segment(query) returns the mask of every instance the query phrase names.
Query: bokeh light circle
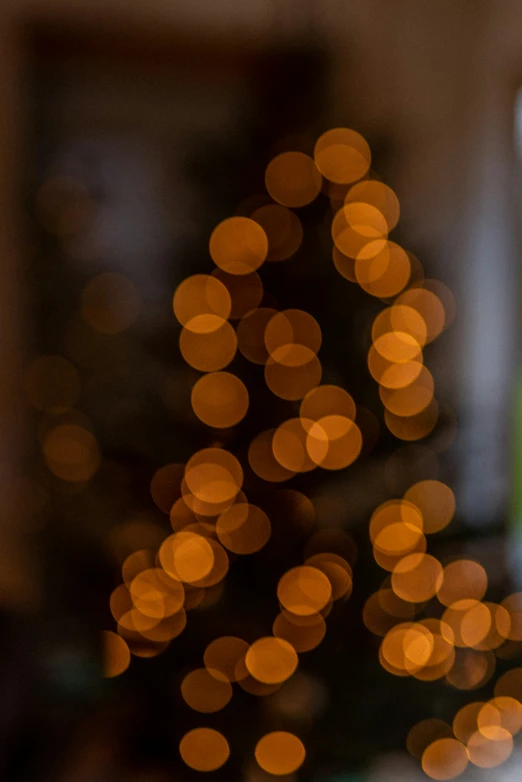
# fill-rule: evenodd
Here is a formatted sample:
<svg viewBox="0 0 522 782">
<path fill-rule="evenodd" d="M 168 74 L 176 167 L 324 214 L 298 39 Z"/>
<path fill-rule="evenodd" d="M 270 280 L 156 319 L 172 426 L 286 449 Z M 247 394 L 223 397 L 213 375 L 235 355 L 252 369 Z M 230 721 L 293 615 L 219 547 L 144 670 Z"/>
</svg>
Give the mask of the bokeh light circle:
<svg viewBox="0 0 522 782">
<path fill-rule="evenodd" d="M 184 279 L 176 289 L 173 299 L 173 309 L 178 321 L 190 331 L 198 333 L 208 333 L 216 330 L 230 315 L 232 304 L 230 295 L 224 284 L 213 276 L 198 274 Z"/>
<path fill-rule="evenodd" d="M 266 684 L 276 684 L 281 683 L 290 677 L 296 669 L 298 664 L 297 653 L 291 644 L 280 638 L 269 636 L 257 640 L 249 647 L 245 657 L 245 664 L 248 671 L 255 679 Z"/>
<path fill-rule="evenodd" d="M 435 780 L 449 780 L 454 779 L 459 776 L 464 772 L 468 765 L 469 760 L 466 748 L 462 743 L 455 739 L 449 738 L 444 738 L 437 740 L 428 746 L 424 752 L 422 758 L 422 768 L 426 775 Z"/>
<path fill-rule="evenodd" d="M 305 616 L 314 614 L 323 609 L 331 599 L 332 593 L 331 583 L 325 574 L 315 567 L 305 565 L 293 568 L 285 573 L 279 581 L 277 589 L 278 598 L 281 604 L 292 613 Z"/>
<path fill-rule="evenodd" d="M 181 692 L 184 700 L 193 710 L 204 713 L 214 713 L 224 708 L 228 703 L 232 697 L 232 688 L 229 682 L 220 677 L 213 675 L 205 668 L 199 668 L 188 673 L 184 678 L 181 684 Z"/>
<path fill-rule="evenodd" d="M 267 190 L 274 200 L 286 207 L 301 207 L 313 201 L 320 191 L 322 183 L 322 177 L 313 159 L 304 153 L 291 151 L 282 153 L 276 156 L 268 165 L 265 172 L 265 182 Z"/>
<path fill-rule="evenodd" d="M 230 754 L 228 742 L 220 732 L 210 728 L 201 727 L 193 729 L 184 735 L 180 742 L 179 749 L 183 761 L 190 767 L 197 771 L 210 772 L 218 769 L 227 761 Z"/>
<path fill-rule="evenodd" d="M 314 156 L 317 167 L 326 178 L 333 182 L 347 184 L 361 179 L 368 171 L 371 161 L 371 154 L 369 146 L 366 141 L 360 134 L 353 130 L 345 128 L 334 128 L 323 133 L 317 140 L 314 151 Z"/>
<path fill-rule="evenodd" d="M 235 216 L 224 220 L 216 226 L 209 240 L 209 248 L 210 254 L 215 264 L 224 271 L 230 274 L 241 275 L 249 274 L 257 269 L 265 261 L 268 251 L 268 239 L 262 227 L 255 221 L 246 217 Z"/>
<path fill-rule="evenodd" d="M 243 383 L 237 376 L 227 372 L 212 372 L 201 377 L 192 388 L 191 401 L 194 412 L 203 423 L 216 428 L 225 428 L 233 426 L 243 419 L 247 411 L 249 403 L 248 391 Z"/>
<path fill-rule="evenodd" d="M 223 636 L 216 639 L 209 644 L 206 649 L 203 657 L 204 663 L 210 674 L 215 678 L 229 682 L 234 682 L 238 680 L 238 672 L 240 669 L 240 664 L 244 659 L 249 647 L 248 643 L 242 639 L 234 636 Z"/>
<path fill-rule="evenodd" d="M 443 571 L 440 562 L 433 556 L 422 553 L 414 553 L 406 556 L 396 565 L 391 577 L 392 587 L 398 596 L 409 602 L 422 602 L 434 596 L 443 578 Z"/>
<path fill-rule="evenodd" d="M 255 750 L 255 757 L 260 767 L 270 774 L 280 776 L 290 774 L 297 770 L 304 762 L 306 754 L 304 746 L 298 737 L 291 733 L 284 731 L 275 731 L 264 736 L 258 741 Z"/>
<path fill-rule="evenodd" d="M 195 332 L 183 327 L 179 340 L 180 351 L 185 361 L 192 367 L 203 372 L 210 372 L 220 370 L 227 366 L 234 358 L 237 348 L 237 338 L 234 329 L 226 320 L 220 319 L 211 332 L 205 333 Z"/>
<path fill-rule="evenodd" d="M 216 532 L 221 543 L 229 550 L 238 554 L 251 554 L 261 549 L 268 542 L 271 532 L 271 526 L 269 518 L 261 508 L 246 502 L 234 504 L 219 517 L 216 523 Z"/>
</svg>

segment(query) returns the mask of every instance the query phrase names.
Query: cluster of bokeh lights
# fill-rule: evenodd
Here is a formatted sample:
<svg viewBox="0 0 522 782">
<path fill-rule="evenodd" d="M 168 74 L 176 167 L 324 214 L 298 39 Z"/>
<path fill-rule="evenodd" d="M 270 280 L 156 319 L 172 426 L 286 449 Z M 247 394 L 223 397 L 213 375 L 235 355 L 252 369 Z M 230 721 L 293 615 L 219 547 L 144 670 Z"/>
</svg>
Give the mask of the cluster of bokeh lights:
<svg viewBox="0 0 522 782">
<path fill-rule="evenodd" d="M 303 241 L 303 227 L 296 211 L 326 192 L 331 206 L 332 259 L 339 274 L 384 304 L 373 322 L 367 360 L 369 372 L 378 385 L 386 426 L 396 438 L 410 443 L 432 433 L 439 417 L 433 377 L 424 363 L 424 350 L 452 321 L 454 306 L 452 294 L 440 281 L 426 279 L 420 261 L 388 237 L 399 221 L 400 207 L 395 193 L 371 173 L 371 151 L 366 141 L 353 130 L 338 128 L 325 132 L 316 143 L 313 157 L 297 150 L 278 154 L 265 169 L 265 185 L 272 202 L 254 206 L 250 214 L 226 218 L 214 228 L 208 244 L 214 270 L 186 278 L 174 292 L 173 311 L 181 327 L 179 348 L 186 363 L 201 374 L 191 389 L 191 409 L 210 430 L 213 444 L 194 453 L 186 464 L 167 464 L 155 473 L 150 488 L 154 504 L 171 519 L 172 534 L 123 557 L 120 583 L 111 594 L 110 607 L 117 629 L 103 634 L 106 677 L 118 676 L 128 668 L 132 656 L 158 656 L 185 628 L 189 611 L 218 602 L 233 558 L 258 553 L 271 539 L 273 520 L 243 493 L 244 471 L 247 467 L 262 481 L 277 485 L 315 469 L 342 470 L 356 461 L 364 445 L 354 400 L 344 387 L 321 383 L 321 327 L 312 315 L 302 309 L 280 309 L 265 293 L 259 270 L 263 264 L 291 259 Z M 500 605 L 486 600 L 488 574 L 478 562 L 464 558 L 441 562 L 428 552 L 428 537 L 446 528 L 456 513 L 452 489 L 438 480 L 422 480 L 409 487 L 404 496 L 382 503 L 373 513 L 368 525 L 375 561 L 387 574 L 380 589 L 367 600 L 362 613 L 365 626 L 380 640 L 379 662 L 388 673 L 425 682 L 442 679 L 462 692 L 476 690 L 492 678 L 504 645 L 522 641 L 522 593 L 510 595 Z M 340 531 L 323 529 L 305 550 L 304 561 L 283 574 L 277 585 L 278 611 L 269 634 L 250 643 L 239 637 L 219 636 L 202 651 L 201 664 L 185 675 L 179 688 L 186 705 L 201 715 L 219 712 L 232 700 L 235 685 L 258 697 L 274 693 L 297 672 L 300 656 L 321 644 L 333 602 L 349 599 L 353 584 L 352 560 L 334 544 Z M 498 679 L 492 700 L 466 704 L 449 724 L 437 719 L 422 720 L 408 733 L 407 748 L 431 779 L 454 779 L 471 763 L 486 769 L 503 763 L 512 751 L 513 737 L 522 727 L 522 669 L 513 669 Z M 89 482 L 101 464 L 101 453 L 88 421 L 73 409 L 80 395 L 80 379 L 73 364 L 60 356 L 41 356 L 27 369 L 27 396 L 34 407 L 59 418 L 42 433 L 42 450 L 47 467 L 56 478 L 74 485 Z M 276 396 L 294 405 L 294 415 L 257 434 L 249 443 L 243 465 L 238 455 L 215 443 L 216 435 L 237 425 L 248 415 L 251 395 L 244 380 L 228 369 L 238 351 L 246 360 L 263 367 L 266 386 Z M 137 288 L 120 274 L 100 274 L 86 284 L 80 300 L 82 322 L 103 335 L 116 335 L 133 325 L 142 306 Z M 258 766 L 270 775 L 290 775 L 304 763 L 306 752 L 302 740 L 292 733 L 275 729 L 259 738 L 254 753 Z M 184 734 L 179 746 L 180 756 L 189 767 L 204 772 L 221 768 L 231 753 L 226 736 L 204 724 Z M 301 493 L 287 488 L 284 500 L 297 509 L 305 527 L 313 504 Z"/>
</svg>

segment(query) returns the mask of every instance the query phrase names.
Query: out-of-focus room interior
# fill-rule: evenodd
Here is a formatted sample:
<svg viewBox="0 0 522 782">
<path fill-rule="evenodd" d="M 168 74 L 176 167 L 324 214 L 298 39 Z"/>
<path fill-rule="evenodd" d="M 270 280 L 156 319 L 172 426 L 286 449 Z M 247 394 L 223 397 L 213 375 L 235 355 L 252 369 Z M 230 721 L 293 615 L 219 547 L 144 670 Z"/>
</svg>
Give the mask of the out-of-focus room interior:
<svg viewBox="0 0 522 782">
<path fill-rule="evenodd" d="M 522 774 L 522 378 L 520 367 L 520 194 L 522 187 L 522 6 L 513 0 L 226 0 L 221 1 L 16 0 L 0 8 L 0 344 L 1 356 L 0 568 L 1 634 L 0 778 L 13 782 L 169 782 L 204 778 L 250 782 L 420 782 L 424 779 L 515 782 Z"/>
</svg>

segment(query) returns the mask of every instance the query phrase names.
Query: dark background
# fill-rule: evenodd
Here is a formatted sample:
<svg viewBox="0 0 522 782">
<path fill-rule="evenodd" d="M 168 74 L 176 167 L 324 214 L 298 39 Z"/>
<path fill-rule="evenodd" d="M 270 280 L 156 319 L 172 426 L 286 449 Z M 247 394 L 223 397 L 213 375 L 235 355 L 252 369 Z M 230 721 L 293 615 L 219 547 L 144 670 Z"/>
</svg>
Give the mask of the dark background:
<svg viewBox="0 0 522 782">
<path fill-rule="evenodd" d="M 330 258 L 326 197 L 299 211 L 306 237 L 294 259 L 262 269 L 263 283 L 281 306 L 308 309 L 322 325 L 324 381 L 342 384 L 367 411 L 373 435 L 361 461 L 342 473 L 293 479 L 291 486 L 313 497 L 330 497 L 338 525 L 349 531 L 358 546 L 354 595 L 331 615 L 326 641 L 303 658 L 302 667 L 319 689 L 317 713 L 285 724 L 306 738 L 308 757 L 299 780 L 355 780 L 377 758 L 402 749 L 412 723 L 429 715 L 448 719 L 469 698 L 438 682 L 427 684 L 391 677 L 378 666 L 377 642 L 362 625 L 361 606 L 386 575 L 373 563 L 365 525 L 374 506 L 420 478 L 437 477 L 450 484 L 457 494 L 457 519 L 433 544 L 433 553 L 476 555 L 488 570 L 491 600 L 519 584 L 515 490 L 517 339 L 517 96 L 522 22 L 515 6 L 502 2 L 494 15 L 486 3 L 404 2 L 393 5 L 376 2 L 296 6 L 178 10 L 172 19 L 153 13 L 142 21 L 132 9 L 114 17 L 80 10 L 66 19 L 56 12 L 35 20 L 29 9 L 12 27 L 3 69 L 18 129 L 5 132 L 12 145 L 9 214 L 16 229 L 12 264 L 6 254 L 6 332 L 5 455 L 5 598 L 3 655 L 5 778 L 11 780 L 120 780 L 156 782 L 197 777 L 179 762 L 177 744 L 194 718 L 179 697 L 179 682 L 216 633 L 236 633 L 250 640 L 268 632 L 276 605 L 274 588 L 281 573 L 301 560 L 304 541 L 269 546 L 258 556 L 235 560 L 220 603 L 200 613 L 170 649 L 153 661 L 136 659 L 122 678 L 102 679 L 99 630 L 113 628 L 107 598 L 119 579 L 113 532 L 138 516 L 160 535 L 169 533 L 169 522 L 150 501 L 149 482 L 158 466 L 185 459 L 209 439 L 190 409 L 190 388 L 197 374 L 181 361 L 171 303 L 173 289 L 186 275 L 211 269 L 206 245 L 213 226 L 263 190 L 263 171 L 274 154 L 292 148 L 311 154 L 316 137 L 328 127 L 352 126 L 367 138 L 373 153 L 372 169 L 400 195 L 403 216 L 393 238 L 420 257 L 427 275 L 442 279 L 457 296 L 457 321 L 426 353 L 444 411 L 435 433 L 415 449 L 394 439 L 384 427 L 377 390 L 366 369 L 371 322 L 381 305 L 335 274 Z M 30 410 L 20 394 L 21 368 L 41 352 L 65 355 L 76 364 L 83 384 L 78 409 L 89 418 L 103 453 L 102 469 L 79 494 L 47 473 L 39 451 L 43 417 Z M 137 324 L 122 335 L 77 343 L 72 339 L 82 287 L 93 275 L 109 270 L 126 274 L 140 289 L 143 305 Z M 49 176 L 74 174 L 91 194 L 90 210 L 73 245 L 46 229 L 38 213 L 38 192 Z M 213 777 L 259 781 L 243 763 L 271 712 L 262 700 L 243 693 L 213 723 L 231 737 L 232 760 Z M 290 407 L 260 390 L 249 415 L 231 436 L 229 446 L 240 450 L 260 428 L 286 416 Z M 251 475 L 248 498 L 271 504 Z M 257 369 L 236 358 L 242 373 L 255 385 Z"/>
</svg>

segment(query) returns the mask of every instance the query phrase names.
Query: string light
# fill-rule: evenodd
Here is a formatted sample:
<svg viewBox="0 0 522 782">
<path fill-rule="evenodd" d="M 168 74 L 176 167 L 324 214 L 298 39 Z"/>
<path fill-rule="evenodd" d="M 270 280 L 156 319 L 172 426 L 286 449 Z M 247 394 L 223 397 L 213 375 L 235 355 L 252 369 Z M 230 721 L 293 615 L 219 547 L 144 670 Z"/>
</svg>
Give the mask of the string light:
<svg viewBox="0 0 522 782">
<path fill-rule="evenodd" d="M 341 276 L 384 303 L 373 322 L 367 360 L 369 373 L 377 383 L 386 425 L 395 438 L 414 443 L 434 430 L 440 413 L 433 377 L 424 363 L 424 350 L 454 319 L 454 299 L 442 282 L 427 280 L 417 259 L 388 237 L 400 218 L 399 200 L 389 187 L 370 178 L 371 150 L 356 131 L 338 128 L 324 133 L 316 143 L 313 158 L 300 152 L 283 152 L 268 164 L 265 174 L 266 189 L 275 203 L 257 203 L 246 216 L 230 217 L 216 226 L 209 240 L 209 253 L 217 268 L 211 274 L 190 276 L 180 284 L 173 297 L 173 311 L 181 326 L 180 349 L 185 362 L 203 374 L 192 385 L 191 406 L 202 424 L 218 430 L 238 426 L 248 412 L 250 391 L 240 377 L 228 368 L 238 352 L 250 362 L 263 366 L 266 386 L 275 396 L 299 405 L 299 413 L 255 435 L 242 460 L 222 446 L 198 450 L 185 465 L 165 465 L 150 482 L 153 501 L 169 518 L 174 532 L 158 544 L 126 553 L 122 566 L 123 583 L 114 590 L 109 603 L 119 633 L 105 633 L 107 676 L 116 676 L 126 669 L 130 655 L 156 656 L 184 629 L 188 610 L 218 598 L 232 555 L 249 556 L 262 549 L 278 531 L 271 514 L 251 503 L 242 489 L 246 467 L 265 483 L 282 484 L 298 473 L 343 469 L 358 458 L 364 445 L 355 402 L 345 388 L 321 382 L 321 326 L 307 311 L 265 306 L 263 283 L 257 271 L 265 261 L 283 261 L 297 253 L 303 238 L 301 221 L 294 211 L 312 202 L 324 189 L 334 212 L 331 227 L 333 264 Z M 455 513 L 455 499 L 450 488 L 439 480 L 419 480 L 407 489 L 403 496 L 376 508 L 368 527 L 375 560 L 390 575 L 364 605 L 363 621 L 380 640 L 379 661 L 389 673 L 426 682 L 442 679 L 464 692 L 480 686 L 494 674 L 496 650 L 506 642 L 522 640 L 522 597 L 517 592 L 499 604 L 484 601 L 488 580 L 484 567 L 469 558 L 442 563 L 428 552 L 428 537 L 448 527 Z M 250 642 L 229 635 L 217 638 L 203 651 L 204 666 L 186 674 L 180 688 L 188 707 L 203 713 L 223 709 L 231 699 L 233 683 L 260 697 L 280 690 L 298 668 L 300 655 L 318 647 L 327 632 L 327 617 L 334 602 L 349 598 L 353 584 L 351 544 L 328 529 L 309 537 L 302 563 L 283 573 L 276 588 L 279 606 L 270 635 Z M 522 669 L 514 669 L 498 679 L 493 700 L 461 709 L 452 727 L 439 720 L 426 720 L 411 729 L 406 745 L 432 779 L 454 779 L 471 763 L 486 769 L 501 764 L 512 751 L 513 737 L 522 727 Z M 100 458 L 94 434 L 77 425 L 58 426 L 50 431 L 43 448 L 49 470 L 66 481 L 88 481 L 99 467 Z M 78 393 L 75 368 L 56 359 L 36 365 L 28 374 L 30 403 L 51 413 L 74 405 Z M 296 735 L 277 730 L 260 738 L 254 753 L 259 767 L 271 775 L 293 774 L 303 763 L 307 750 Z M 230 752 L 225 736 L 205 726 L 186 733 L 180 744 L 180 756 L 193 770 L 210 771 L 223 766 Z M 139 312 L 138 299 L 129 292 L 119 317 L 107 317 L 93 284 L 83 295 L 83 318 L 103 333 L 118 333 L 132 325 Z M 278 495 L 287 500 L 306 537 L 311 532 L 309 500 L 292 489 Z M 440 619 L 427 612 L 427 606 L 439 606 Z"/>
</svg>

